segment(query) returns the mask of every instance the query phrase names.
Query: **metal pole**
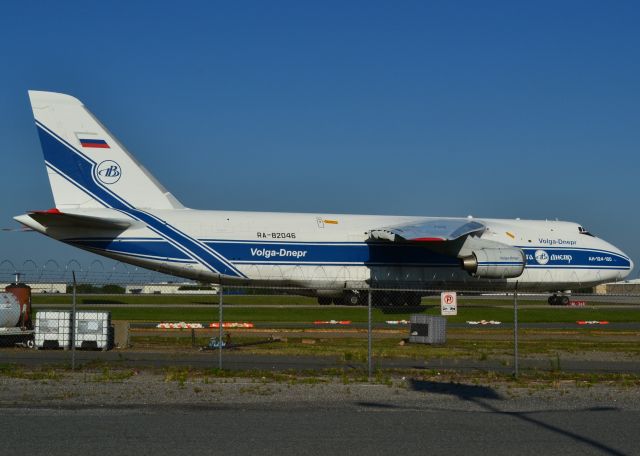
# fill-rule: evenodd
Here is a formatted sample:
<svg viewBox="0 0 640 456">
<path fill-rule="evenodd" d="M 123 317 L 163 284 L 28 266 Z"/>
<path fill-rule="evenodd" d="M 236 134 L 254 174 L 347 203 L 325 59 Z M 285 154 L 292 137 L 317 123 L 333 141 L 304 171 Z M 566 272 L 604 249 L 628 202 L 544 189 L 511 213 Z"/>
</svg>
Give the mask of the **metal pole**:
<svg viewBox="0 0 640 456">
<path fill-rule="evenodd" d="M 371 290 L 368 290 L 368 378 L 371 382 L 373 369 L 372 360 L 372 295 Z"/>
<path fill-rule="evenodd" d="M 71 343 L 72 363 L 72 370 L 75 370 L 75 339 L 76 317 L 76 280 L 75 271 L 72 271 L 73 283 L 72 305 L 71 326 L 71 330 L 70 339 Z"/>
<path fill-rule="evenodd" d="M 517 378 L 519 374 L 518 353 L 518 281 L 516 281 L 514 292 L 514 376 Z"/>
<path fill-rule="evenodd" d="M 222 370 L 222 352 L 223 330 L 223 287 L 224 286 L 220 285 L 219 290 L 219 337 L 218 364 L 218 368 Z"/>
</svg>

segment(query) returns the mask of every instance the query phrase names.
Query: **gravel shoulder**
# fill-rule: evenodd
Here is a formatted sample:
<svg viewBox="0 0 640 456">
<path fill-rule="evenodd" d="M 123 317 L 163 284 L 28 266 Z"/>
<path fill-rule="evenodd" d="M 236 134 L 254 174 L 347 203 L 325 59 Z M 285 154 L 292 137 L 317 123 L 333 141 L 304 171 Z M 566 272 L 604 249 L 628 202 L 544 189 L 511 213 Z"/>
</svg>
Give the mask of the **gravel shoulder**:
<svg viewBox="0 0 640 456">
<path fill-rule="evenodd" d="M 342 407 L 346 405 L 423 410 L 445 409 L 478 411 L 567 410 L 599 407 L 633 411 L 640 411 L 640 390 L 635 383 L 612 381 L 594 383 L 569 380 L 549 382 L 530 382 L 523 384 L 501 380 L 485 381 L 444 378 L 387 378 L 371 383 L 346 379 L 313 377 L 287 381 L 262 378 L 189 376 L 179 372 L 169 373 L 126 371 L 96 371 L 59 374 L 43 372 L 35 379 L 0 377 L 0 408 L 42 407 L 65 408 L 102 408 L 153 407 L 186 408 L 247 407 L 311 407 L 321 408 Z"/>
</svg>

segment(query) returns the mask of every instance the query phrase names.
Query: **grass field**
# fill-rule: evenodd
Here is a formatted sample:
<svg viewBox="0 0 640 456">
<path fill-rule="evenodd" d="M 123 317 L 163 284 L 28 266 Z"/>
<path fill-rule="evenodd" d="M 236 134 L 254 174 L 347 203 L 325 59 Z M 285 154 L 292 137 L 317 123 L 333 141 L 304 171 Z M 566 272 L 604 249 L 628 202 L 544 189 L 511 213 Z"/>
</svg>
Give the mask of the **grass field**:
<svg viewBox="0 0 640 456">
<path fill-rule="evenodd" d="M 552 371 L 562 372 L 562 361 L 568 358 L 603 360 L 610 359 L 637 361 L 640 357 L 639 332 L 634 330 L 580 327 L 576 324 L 574 329 L 521 329 L 519 349 L 522 357 L 543 360 Z M 378 331 L 379 337 L 373 337 L 373 358 L 410 358 L 421 359 L 444 358 L 486 360 L 493 361 L 493 365 L 511 362 L 513 354 L 513 333 L 511 329 L 496 327 L 489 330 L 466 326 L 448 329 L 446 346 L 400 343 L 409 334 L 407 326 L 397 327 L 398 332 Z M 213 295 L 84 295 L 78 297 L 78 309 L 109 310 L 113 320 L 126 320 L 134 322 L 174 322 L 181 321 L 207 323 L 218 320 L 218 297 Z M 348 320 L 359 323 L 367 322 L 367 307 L 316 306 L 316 299 L 291 295 L 265 296 L 225 295 L 224 320 L 263 323 L 309 323 L 319 320 Z M 350 333 L 331 335 L 321 331 L 296 329 L 273 332 L 281 340 L 265 343 L 268 333 L 234 331 L 232 344 L 240 345 L 232 350 L 259 355 L 334 356 L 346 363 L 366 361 L 367 352 L 366 332 L 358 331 L 354 338 Z M 520 302 L 519 317 L 520 323 L 574 323 L 579 320 L 606 320 L 612 322 L 640 322 L 640 306 L 618 306 L 590 301 L 586 307 L 550 307 L 542 300 L 524 300 Z M 506 323 L 513 323 L 512 299 L 472 299 L 459 296 L 458 316 L 447 317 L 450 323 L 463 323 L 470 320 L 496 320 Z M 192 347 L 191 330 L 159 333 L 136 327 L 131 332 L 130 340 L 134 349 L 168 350 L 180 353 L 198 349 Z M 413 313 L 440 315 L 439 297 L 426 297 L 420 307 L 373 308 L 373 322 L 380 323 L 390 320 L 408 320 Z M 64 309 L 72 302 L 70 295 L 33 295 L 33 305 L 35 312 L 45 309 L 42 304 L 60 305 Z M 211 331 L 197 332 L 196 347 L 206 345 Z"/>
<path fill-rule="evenodd" d="M 209 304 L 218 305 L 218 295 L 136 295 L 129 294 L 127 295 L 81 295 L 77 297 L 77 303 L 90 305 L 97 304 L 170 304 L 181 305 L 188 304 L 205 305 Z M 224 304 L 279 305 L 314 305 L 318 302 L 315 298 L 291 295 L 257 296 L 224 295 Z M 47 303 L 52 304 L 71 304 L 72 296 L 68 294 L 33 294 L 32 299 L 33 304 Z"/>
<path fill-rule="evenodd" d="M 77 303 L 90 305 L 99 304 L 127 304 L 136 305 L 159 304 L 165 305 L 169 304 L 176 305 L 218 305 L 218 295 L 170 295 L 166 294 L 136 295 L 131 294 L 123 295 L 77 295 Z M 224 296 L 223 303 L 231 305 L 266 305 L 270 306 L 277 305 L 318 305 L 317 298 L 293 295 L 238 295 L 228 294 Z M 458 304 L 466 306 L 474 306 L 499 305 L 512 306 L 512 298 L 475 299 L 463 296 L 458 296 Z M 31 301 L 35 304 L 72 304 L 72 294 L 34 294 Z M 520 305 L 548 305 L 545 298 L 531 300 L 521 300 Z M 439 305 L 441 297 L 422 297 L 422 305 Z M 591 305 L 611 305 L 609 303 L 590 301 Z"/>
<path fill-rule="evenodd" d="M 114 320 L 149 321 L 154 322 L 165 321 L 209 322 L 218 320 L 218 296 L 214 295 L 81 295 L 77 297 L 78 309 L 109 310 Z M 224 296 L 224 317 L 226 321 L 275 322 L 283 323 L 292 322 L 308 323 L 318 320 L 350 320 L 354 322 L 367 322 L 367 307 L 322 306 L 310 307 L 318 304 L 315 298 L 292 295 L 228 295 Z M 537 323 L 548 322 L 567 323 L 579 320 L 606 320 L 612 322 L 640 322 L 640 306 L 615 307 L 608 303 L 589 302 L 588 307 L 550 307 L 542 300 L 524 300 L 520 301 L 519 321 L 526 323 Z M 473 320 L 495 320 L 507 323 L 513 322 L 512 298 L 476 299 L 459 296 L 458 316 L 448 317 L 448 321 L 458 323 Z M 377 307 L 373 309 L 373 322 L 408 319 L 414 313 L 439 315 L 439 297 L 424 297 L 420 307 Z M 68 306 L 71 302 L 72 295 L 34 294 L 32 300 L 35 311 L 42 310 L 41 304 Z M 123 307 L 108 307 L 109 303 Z M 253 306 L 248 308 L 239 307 L 243 305 Z M 281 305 L 287 308 L 276 308 Z"/>
<path fill-rule="evenodd" d="M 230 321 L 273 322 L 312 322 L 318 320 L 350 320 L 354 322 L 367 322 L 367 309 L 362 307 L 337 307 L 331 306 L 310 308 L 300 307 L 277 308 L 269 307 L 234 308 L 233 303 L 224 307 L 224 320 Z M 640 308 L 596 308 L 592 307 L 576 308 L 550 307 L 530 308 L 524 307 L 519 310 L 519 322 L 574 322 L 578 320 L 606 320 L 612 322 L 640 322 Z M 103 307 L 97 304 L 80 304 L 77 309 L 98 310 L 110 310 L 113 320 L 150 321 L 174 321 L 207 322 L 218 320 L 218 307 L 213 305 L 209 308 L 172 306 L 168 307 Z M 506 323 L 513 322 L 513 310 L 507 307 L 497 306 L 483 301 L 483 305 L 459 306 L 457 316 L 447 317 L 449 322 L 465 322 L 471 320 L 496 320 Z M 411 314 L 422 313 L 432 315 L 439 315 L 440 307 L 423 305 L 415 308 L 373 308 L 373 322 L 408 319 Z M 34 311 L 44 310 L 34 303 Z"/>
<path fill-rule="evenodd" d="M 561 332 L 533 330 L 520 332 L 519 354 L 524 357 L 531 356 L 546 358 L 554 362 L 561 356 L 601 353 L 622 355 L 627 359 L 638 359 L 640 355 L 640 347 L 636 342 L 637 334 L 632 332 L 594 330 L 584 331 L 567 331 Z M 510 358 L 513 353 L 513 336 L 510 330 L 498 330 L 491 333 L 491 337 L 474 330 L 459 329 L 449 331 L 446 345 L 400 344 L 401 336 L 373 340 L 374 357 L 445 358 L 474 358 L 480 360 Z M 235 349 L 245 353 L 279 355 L 337 356 L 347 361 L 365 361 L 367 354 L 367 341 L 365 337 L 355 338 L 328 338 L 320 333 L 305 333 L 305 338 L 297 337 L 286 337 L 282 340 L 270 343 L 256 344 L 266 338 L 242 334 L 233 336 L 233 343 L 240 346 Z M 148 336 L 141 332 L 131 337 L 132 344 L 138 348 L 191 348 L 192 342 L 188 332 L 183 333 L 185 337 L 165 336 Z M 196 340 L 196 346 L 205 346 L 209 337 L 198 336 Z M 285 332 L 279 337 L 287 336 Z"/>
</svg>

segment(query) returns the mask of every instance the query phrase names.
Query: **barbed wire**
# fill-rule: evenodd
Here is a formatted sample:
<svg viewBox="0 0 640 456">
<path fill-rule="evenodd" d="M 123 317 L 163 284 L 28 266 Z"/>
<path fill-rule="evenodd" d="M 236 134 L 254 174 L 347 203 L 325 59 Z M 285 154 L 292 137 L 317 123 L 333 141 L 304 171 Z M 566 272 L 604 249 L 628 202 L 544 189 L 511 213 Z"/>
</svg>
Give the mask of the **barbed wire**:
<svg viewBox="0 0 640 456">
<path fill-rule="evenodd" d="M 8 283 L 14 281 L 16 273 L 20 275 L 20 280 L 24 282 L 39 283 L 47 282 L 56 283 L 72 283 L 74 273 L 78 282 L 91 283 L 115 284 L 120 283 L 138 284 L 156 282 L 168 282 L 185 281 L 185 279 L 141 268 L 120 262 L 114 262 L 107 266 L 100 259 L 95 259 L 88 265 L 84 265 L 77 260 L 73 259 L 61 264 L 53 259 L 49 259 L 40 264 L 30 258 L 19 263 L 6 259 L 0 262 L 0 282 Z"/>
</svg>

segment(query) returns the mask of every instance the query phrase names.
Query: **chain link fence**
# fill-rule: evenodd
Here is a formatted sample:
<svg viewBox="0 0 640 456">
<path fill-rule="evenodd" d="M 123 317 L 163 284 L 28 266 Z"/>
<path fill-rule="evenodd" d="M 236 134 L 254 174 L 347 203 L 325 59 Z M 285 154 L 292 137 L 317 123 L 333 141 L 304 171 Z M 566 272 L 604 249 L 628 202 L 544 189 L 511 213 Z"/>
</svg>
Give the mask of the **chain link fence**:
<svg viewBox="0 0 640 456">
<path fill-rule="evenodd" d="M 28 363 L 83 366 L 98 362 L 159 367 L 175 366 L 223 369 L 290 370 L 356 369 L 374 375 L 378 369 L 425 369 L 452 368 L 512 371 L 515 365 L 514 296 L 511 292 L 466 291 L 457 293 L 453 301 L 445 301 L 441 289 L 401 289 L 313 290 L 291 287 L 249 287 L 196 283 L 135 270 L 101 272 L 100 281 L 96 270 L 77 272 L 75 290 L 69 268 L 60 268 L 52 275 L 43 268 L 22 271 L 19 280 L 32 288 L 28 311 L 12 302 L 0 308 L 0 363 L 24 362 Z M 637 332 L 640 328 L 640 294 L 622 293 L 618 284 L 617 294 L 571 293 L 561 305 L 549 306 L 547 294 L 519 294 L 519 353 L 528 368 L 560 368 L 559 356 L 580 360 L 580 353 L 598 349 L 637 356 Z M 0 275 L 7 284 L 16 280 L 8 266 Z M 622 340 L 630 342 L 620 349 Z"/>
<path fill-rule="evenodd" d="M 41 262 L 29 259 L 22 261 L 16 261 L 6 260 L 0 261 L 0 282 L 8 283 L 14 280 L 16 274 L 20 275 L 21 280 L 32 285 L 41 285 L 39 291 L 61 292 L 60 285 L 72 283 L 74 273 L 79 284 L 100 284 L 104 286 L 114 284 L 143 284 L 160 282 L 180 281 L 176 277 L 149 270 L 120 262 L 96 259 L 87 265 L 75 260 L 71 260 L 65 263 L 51 259 Z M 55 285 L 48 291 L 46 285 Z"/>
</svg>

